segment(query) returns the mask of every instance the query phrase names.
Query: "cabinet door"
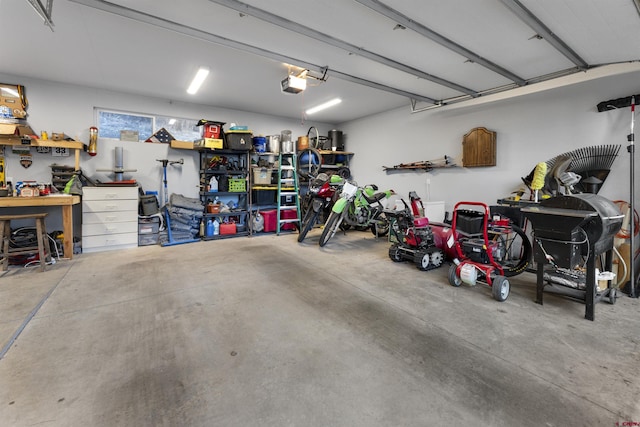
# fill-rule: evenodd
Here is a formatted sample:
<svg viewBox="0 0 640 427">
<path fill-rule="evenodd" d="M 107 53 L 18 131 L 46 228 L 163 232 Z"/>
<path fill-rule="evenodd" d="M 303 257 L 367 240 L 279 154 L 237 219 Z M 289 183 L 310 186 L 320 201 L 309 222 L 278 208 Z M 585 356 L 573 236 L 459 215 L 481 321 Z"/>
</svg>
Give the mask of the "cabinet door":
<svg viewBox="0 0 640 427">
<path fill-rule="evenodd" d="M 472 130 L 463 137 L 463 167 L 496 166 L 496 132 L 487 129 L 483 127 L 479 127 Z"/>
</svg>

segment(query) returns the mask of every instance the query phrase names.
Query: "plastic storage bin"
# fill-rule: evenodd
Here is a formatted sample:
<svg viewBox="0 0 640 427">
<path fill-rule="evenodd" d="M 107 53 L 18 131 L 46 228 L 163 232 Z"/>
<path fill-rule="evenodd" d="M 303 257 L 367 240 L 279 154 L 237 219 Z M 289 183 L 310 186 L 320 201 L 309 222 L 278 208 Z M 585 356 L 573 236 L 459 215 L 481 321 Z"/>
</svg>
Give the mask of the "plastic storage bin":
<svg viewBox="0 0 640 427">
<path fill-rule="evenodd" d="M 254 177 L 253 184 L 256 185 L 263 185 L 272 183 L 272 177 L 273 169 L 267 168 L 253 168 L 253 179 Z"/>
<path fill-rule="evenodd" d="M 276 230 L 277 214 L 277 210 L 273 209 L 274 210 L 268 210 L 260 211 L 264 219 L 264 232 L 275 232 Z"/>
</svg>

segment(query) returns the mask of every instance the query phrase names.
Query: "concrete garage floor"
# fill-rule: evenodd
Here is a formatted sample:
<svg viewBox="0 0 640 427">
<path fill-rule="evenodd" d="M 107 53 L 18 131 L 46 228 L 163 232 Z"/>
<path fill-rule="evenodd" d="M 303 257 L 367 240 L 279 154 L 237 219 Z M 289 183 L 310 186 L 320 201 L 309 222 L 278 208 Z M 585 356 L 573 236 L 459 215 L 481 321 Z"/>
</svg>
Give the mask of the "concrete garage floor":
<svg viewBox="0 0 640 427">
<path fill-rule="evenodd" d="M 585 321 L 583 304 L 547 294 L 544 307 L 534 303 L 535 277 L 530 272 L 514 278 L 511 297 L 504 304 L 494 301 L 487 286 L 453 288 L 446 282 L 447 267 L 423 273 L 410 264 L 395 264 L 387 257 L 388 243 L 362 231 L 336 236 L 323 250 L 316 245 L 320 230 L 313 230 L 303 244 L 296 243 L 296 235 L 270 235 L 83 255 L 51 265 L 45 273 L 15 267 L 0 276 L 0 345 L 5 346 L 42 300 L 46 299 L 0 361 L 0 425 L 21 426 L 430 426 L 457 425 L 492 426 L 614 426 L 640 422 L 640 302 L 623 295 L 616 304 L 598 303 L 595 322 Z"/>
</svg>

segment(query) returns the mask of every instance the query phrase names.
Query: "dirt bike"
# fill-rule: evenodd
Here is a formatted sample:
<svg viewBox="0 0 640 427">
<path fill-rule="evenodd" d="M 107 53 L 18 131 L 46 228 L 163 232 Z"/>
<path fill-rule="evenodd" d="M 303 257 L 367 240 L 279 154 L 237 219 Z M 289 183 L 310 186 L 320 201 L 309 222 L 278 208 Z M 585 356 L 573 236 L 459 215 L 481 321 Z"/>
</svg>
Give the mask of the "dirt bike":
<svg viewBox="0 0 640 427">
<path fill-rule="evenodd" d="M 308 191 L 303 198 L 301 205 L 302 217 L 300 232 L 298 238 L 298 242 L 302 242 L 305 238 L 307 234 L 317 222 L 321 214 L 324 222 L 329 214 L 339 189 L 344 183 L 344 179 L 337 175 L 328 175 L 325 173 L 320 173 L 314 178 L 310 180 Z"/>
<path fill-rule="evenodd" d="M 380 200 L 388 198 L 396 192 L 389 190 L 376 193 L 377 186 L 373 185 L 368 185 L 364 187 L 358 187 L 355 182 L 345 182 L 340 197 L 334 204 L 331 212 L 324 225 L 324 228 L 320 238 L 319 244 L 322 248 L 335 234 L 344 224 L 358 228 L 370 228 L 373 234 L 377 236 L 386 236 L 389 230 L 389 221 L 384 212 L 384 207 Z"/>
</svg>

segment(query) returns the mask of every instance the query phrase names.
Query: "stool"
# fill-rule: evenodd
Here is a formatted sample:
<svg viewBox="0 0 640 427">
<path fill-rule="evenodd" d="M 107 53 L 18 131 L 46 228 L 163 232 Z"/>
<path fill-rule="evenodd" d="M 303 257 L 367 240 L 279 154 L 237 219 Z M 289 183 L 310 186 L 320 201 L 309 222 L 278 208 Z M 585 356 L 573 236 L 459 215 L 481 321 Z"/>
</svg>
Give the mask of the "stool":
<svg viewBox="0 0 640 427">
<path fill-rule="evenodd" d="M 46 255 L 49 251 L 45 249 L 47 246 L 47 235 L 44 220 L 48 213 L 39 213 L 37 214 L 7 215 L 0 216 L 0 243 L 3 251 L 0 255 L 2 263 L 2 271 L 8 270 L 8 265 L 9 257 L 14 255 L 29 254 L 38 251 L 40 264 L 40 271 L 44 271 L 46 264 Z M 11 229 L 10 225 L 12 220 L 21 220 L 24 219 L 35 219 L 37 239 L 37 246 L 18 248 L 10 248 L 9 243 L 11 239 Z"/>
</svg>

